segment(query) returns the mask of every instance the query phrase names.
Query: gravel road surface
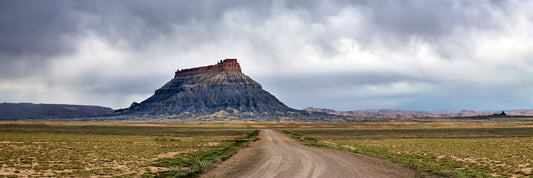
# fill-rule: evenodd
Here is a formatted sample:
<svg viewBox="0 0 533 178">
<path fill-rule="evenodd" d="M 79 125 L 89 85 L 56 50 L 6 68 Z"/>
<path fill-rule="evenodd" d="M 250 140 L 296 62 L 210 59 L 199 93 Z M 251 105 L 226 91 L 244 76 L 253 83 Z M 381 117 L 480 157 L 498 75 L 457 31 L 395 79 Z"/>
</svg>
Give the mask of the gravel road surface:
<svg viewBox="0 0 533 178">
<path fill-rule="evenodd" d="M 416 172 L 412 170 L 386 160 L 360 154 L 305 145 L 288 135 L 272 130 L 261 130 L 260 135 L 261 140 L 253 143 L 248 147 L 241 150 L 229 159 L 219 164 L 214 168 L 203 174 L 202 177 L 329 177 L 414 177 Z"/>
</svg>

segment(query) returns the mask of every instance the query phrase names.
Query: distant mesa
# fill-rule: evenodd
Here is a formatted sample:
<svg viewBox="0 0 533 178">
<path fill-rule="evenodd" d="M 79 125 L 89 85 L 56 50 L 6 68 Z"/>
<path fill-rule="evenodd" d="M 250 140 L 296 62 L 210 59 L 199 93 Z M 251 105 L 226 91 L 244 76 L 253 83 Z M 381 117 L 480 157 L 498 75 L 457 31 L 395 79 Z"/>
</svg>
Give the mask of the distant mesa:
<svg viewBox="0 0 533 178">
<path fill-rule="evenodd" d="M 113 109 L 107 107 L 95 106 L 78 105 L 56 104 L 44 104 L 22 103 L 0 103 L 0 120 L 27 119 L 49 118 L 66 117 L 94 116 L 108 114 L 112 113 Z"/>
<path fill-rule="evenodd" d="M 129 108 L 118 110 L 115 113 L 126 116 L 131 116 L 130 120 L 155 120 L 188 121 L 229 120 L 266 120 L 270 121 L 289 120 L 308 120 L 313 118 L 308 118 L 309 112 L 292 109 L 281 102 L 274 96 L 268 92 L 262 89 L 260 84 L 241 72 L 241 68 L 236 59 L 226 59 L 220 61 L 214 65 L 178 70 L 175 73 L 174 78 L 155 91 L 154 95 L 145 100 L 140 103 L 133 103 Z"/>
<path fill-rule="evenodd" d="M 469 110 L 453 111 L 410 111 L 398 110 L 376 109 L 363 110 L 347 111 L 338 111 L 331 109 L 321 108 L 307 107 L 302 110 L 317 112 L 322 112 L 335 115 L 358 117 L 386 118 L 432 118 L 436 117 L 445 118 L 477 117 L 518 117 L 522 116 L 526 117 L 533 116 L 533 110 L 509 110 L 507 113 L 503 111 L 499 113 L 495 113 L 494 111 L 473 111 Z"/>
<path fill-rule="evenodd" d="M 496 113 L 491 116 L 498 117 L 506 117 L 510 115 L 508 115 L 503 111 L 500 112 L 502 113 Z"/>
</svg>

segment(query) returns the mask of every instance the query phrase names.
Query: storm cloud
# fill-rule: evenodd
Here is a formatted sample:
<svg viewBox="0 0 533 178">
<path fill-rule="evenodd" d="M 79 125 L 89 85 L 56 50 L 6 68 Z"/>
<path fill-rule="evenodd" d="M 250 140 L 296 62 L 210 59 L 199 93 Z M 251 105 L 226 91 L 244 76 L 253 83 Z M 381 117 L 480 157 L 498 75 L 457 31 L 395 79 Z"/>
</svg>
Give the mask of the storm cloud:
<svg viewBox="0 0 533 178">
<path fill-rule="evenodd" d="M 223 58 L 238 58 L 244 73 L 262 84 L 264 88 L 290 107 L 299 108 L 310 106 L 347 110 L 365 109 L 446 110 L 470 109 L 483 110 L 506 109 L 525 109 L 533 107 L 533 19 L 533 3 L 529 1 L 463 1 L 459 0 L 427 1 L 418 0 L 406 1 L 383 0 L 379 1 L 219 1 L 215 0 L 197 1 L 50 1 L 0 1 L 0 102 L 66 103 L 99 105 L 122 109 L 132 102 L 140 102 L 173 77 L 173 72 L 178 69 L 213 64 Z"/>
</svg>

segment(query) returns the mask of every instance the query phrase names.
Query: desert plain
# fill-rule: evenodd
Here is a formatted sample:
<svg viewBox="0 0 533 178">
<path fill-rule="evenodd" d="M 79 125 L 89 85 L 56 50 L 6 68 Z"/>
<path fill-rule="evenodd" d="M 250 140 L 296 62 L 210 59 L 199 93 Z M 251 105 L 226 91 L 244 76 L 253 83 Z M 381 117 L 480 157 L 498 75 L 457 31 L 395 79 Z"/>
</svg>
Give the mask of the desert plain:
<svg viewBox="0 0 533 178">
<path fill-rule="evenodd" d="M 0 122 L 0 176 L 5 177 L 150 177 L 195 177 L 215 169 L 241 150 L 254 146 L 255 142 L 261 142 L 260 132 L 271 130 L 292 136 L 290 138 L 309 147 L 320 147 L 376 157 L 413 171 L 415 176 L 460 177 L 532 177 L 533 159 L 533 123 L 528 121 L 506 122 L 476 122 L 472 121 L 454 122 L 393 122 L 345 123 L 273 122 L 258 122 L 236 121 L 232 122 L 153 123 L 125 122 Z"/>
</svg>

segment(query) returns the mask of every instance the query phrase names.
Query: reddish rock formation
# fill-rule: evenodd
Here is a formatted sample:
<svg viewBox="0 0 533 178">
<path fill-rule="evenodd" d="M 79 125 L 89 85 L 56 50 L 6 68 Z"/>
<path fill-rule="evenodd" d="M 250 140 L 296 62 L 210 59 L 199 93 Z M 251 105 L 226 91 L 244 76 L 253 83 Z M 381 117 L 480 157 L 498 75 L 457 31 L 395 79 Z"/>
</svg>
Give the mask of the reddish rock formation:
<svg viewBox="0 0 533 178">
<path fill-rule="evenodd" d="M 184 75 L 188 75 L 197 73 L 213 71 L 217 72 L 222 71 L 234 71 L 241 72 L 241 69 L 239 64 L 236 59 L 224 59 L 226 60 L 221 60 L 215 65 L 204 66 L 200 67 L 185 69 L 177 70 L 175 73 L 175 77 L 178 77 Z"/>
</svg>

